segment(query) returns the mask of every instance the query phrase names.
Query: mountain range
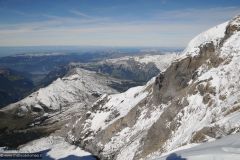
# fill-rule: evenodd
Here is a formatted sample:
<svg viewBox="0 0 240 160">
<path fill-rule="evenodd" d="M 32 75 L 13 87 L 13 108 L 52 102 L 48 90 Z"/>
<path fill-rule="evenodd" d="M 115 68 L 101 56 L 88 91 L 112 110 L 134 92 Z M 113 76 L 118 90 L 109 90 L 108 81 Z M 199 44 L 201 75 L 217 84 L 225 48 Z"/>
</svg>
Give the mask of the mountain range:
<svg viewBox="0 0 240 160">
<path fill-rule="evenodd" d="M 239 64 L 240 58 L 240 15 L 229 21 L 214 27 L 196 36 L 182 53 L 171 59 L 165 69 L 160 69 L 158 75 L 152 78 L 144 85 L 131 88 L 124 92 L 119 93 L 111 84 L 121 84 L 117 75 L 122 75 L 126 78 L 128 74 L 115 73 L 115 69 L 120 67 L 127 68 L 134 62 L 141 68 L 149 58 L 127 58 L 127 65 L 123 66 L 122 59 L 108 60 L 103 65 L 102 61 L 96 64 L 98 71 L 93 64 L 78 64 L 63 77 L 58 79 L 46 87 L 40 89 L 17 103 L 11 104 L 0 110 L 0 145 L 12 147 L 18 147 L 19 151 L 33 147 L 35 143 L 44 143 L 53 137 L 60 137 L 70 144 L 77 146 L 104 160 L 173 159 L 188 159 L 192 160 L 203 159 L 210 160 L 215 158 L 236 159 L 240 156 L 239 150 L 240 112 L 240 89 L 239 80 L 240 68 Z M 210 152 L 203 147 L 209 147 Z M 160 65 L 154 65 L 158 69 Z M 45 139 L 39 139 L 45 135 Z M 137 69 L 129 70 L 133 72 Z M 110 79 L 109 74 L 113 75 Z"/>
</svg>

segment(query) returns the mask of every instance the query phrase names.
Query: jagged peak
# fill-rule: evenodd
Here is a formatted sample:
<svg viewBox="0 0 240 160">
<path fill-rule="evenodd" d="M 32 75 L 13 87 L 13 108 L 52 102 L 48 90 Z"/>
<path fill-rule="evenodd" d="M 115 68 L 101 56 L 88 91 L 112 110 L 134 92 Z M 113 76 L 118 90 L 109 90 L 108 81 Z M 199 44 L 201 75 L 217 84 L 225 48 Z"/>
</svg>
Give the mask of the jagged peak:
<svg viewBox="0 0 240 160">
<path fill-rule="evenodd" d="M 215 47 L 218 47 L 220 45 L 228 38 L 237 31 L 240 31 L 240 15 L 238 15 L 231 20 L 223 23 L 219 25 L 213 27 L 206 31 L 201 33 L 191 40 L 186 48 L 183 52 L 180 58 L 184 58 L 187 56 L 195 56 L 199 54 L 200 48 L 203 45 L 209 43 L 213 43 Z"/>
<path fill-rule="evenodd" d="M 183 52 L 182 56 L 194 56 L 198 54 L 200 50 L 199 47 L 204 44 L 208 43 L 213 42 L 214 44 L 215 45 L 219 43 L 220 39 L 222 39 L 225 35 L 226 26 L 227 26 L 229 22 L 225 22 L 210 29 L 202 33 L 201 33 L 190 41 L 187 47 Z"/>
<path fill-rule="evenodd" d="M 229 22 L 228 26 L 226 28 L 225 34 L 232 34 L 237 31 L 240 31 L 240 15 L 239 15 L 235 17 L 230 21 Z"/>
</svg>

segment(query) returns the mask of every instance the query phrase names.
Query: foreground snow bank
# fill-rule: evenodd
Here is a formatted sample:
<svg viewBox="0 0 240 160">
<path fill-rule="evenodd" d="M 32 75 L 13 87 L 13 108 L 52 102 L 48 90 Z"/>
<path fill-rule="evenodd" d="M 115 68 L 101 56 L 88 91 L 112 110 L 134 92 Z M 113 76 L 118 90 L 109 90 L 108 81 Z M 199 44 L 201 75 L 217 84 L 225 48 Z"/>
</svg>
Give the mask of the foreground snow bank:
<svg viewBox="0 0 240 160">
<path fill-rule="evenodd" d="M 25 145 L 21 146 L 19 150 L 8 150 L 2 151 L 0 152 L 7 153 L 17 153 L 15 152 L 22 153 L 32 153 L 41 152 L 42 154 L 43 159 L 72 159 L 91 160 L 95 160 L 94 156 L 78 147 L 70 144 L 65 141 L 62 137 L 54 136 L 48 136 L 50 137 L 46 137 L 36 140 L 35 140 Z"/>
<path fill-rule="evenodd" d="M 192 147 L 188 149 L 182 149 L 180 148 L 167 154 L 167 156 L 160 157 L 155 159 L 156 160 L 183 160 L 187 159 L 188 160 L 239 160 L 240 158 L 240 134 L 234 134 L 236 135 L 231 135 L 215 141 L 206 143 Z M 183 147 L 186 148 L 186 147 L 187 146 Z"/>
</svg>

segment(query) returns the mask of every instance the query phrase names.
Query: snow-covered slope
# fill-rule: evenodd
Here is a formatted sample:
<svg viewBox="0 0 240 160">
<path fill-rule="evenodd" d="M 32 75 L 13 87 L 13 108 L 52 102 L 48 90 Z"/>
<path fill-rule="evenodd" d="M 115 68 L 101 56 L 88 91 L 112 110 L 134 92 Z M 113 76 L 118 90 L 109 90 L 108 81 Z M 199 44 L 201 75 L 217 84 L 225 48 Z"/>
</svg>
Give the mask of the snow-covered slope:
<svg viewBox="0 0 240 160">
<path fill-rule="evenodd" d="M 169 68 L 169 66 L 173 61 L 177 59 L 179 53 L 175 52 L 167 52 L 163 54 L 150 55 L 150 54 L 138 56 L 127 56 L 119 58 L 112 59 L 108 59 L 106 60 L 107 62 L 116 63 L 127 63 L 128 60 L 133 60 L 140 63 L 145 64 L 151 63 L 155 64 L 158 69 L 163 72 L 164 71 L 165 71 L 168 66 Z"/>
<path fill-rule="evenodd" d="M 184 50 L 182 55 L 181 56 L 191 55 L 193 56 L 198 54 L 199 52 L 199 46 L 210 42 L 213 42 L 216 47 L 220 42 L 223 37 L 224 39 L 226 27 L 228 24 L 228 22 L 226 22 L 209 29 L 209 30 L 202 33 L 197 36 L 190 41 L 186 49 Z"/>
<path fill-rule="evenodd" d="M 61 159 L 72 159 L 91 160 L 95 160 L 95 157 L 93 156 L 89 153 L 85 151 L 84 151 L 78 147 L 77 147 L 66 142 L 63 137 L 57 136 L 48 136 L 50 137 L 46 137 L 39 139 L 35 140 L 26 144 L 22 146 L 20 146 L 18 150 L 4 150 L 4 148 L 1 150 L 0 151 L 2 153 L 38 153 L 40 152 L 42 157 L 44 160 Z"/>
<path fill-rule="evenodd" d="M 70 72 L 70 74 L 65 77 L 61 78 L 58 79 L 48 86 L 39 90 L 21 101 L 21 103 L 29 105 L 29 104 L 36 103 L 44 105 L 46 107 L 51 110 L 59 110 L 61 105 L 64 106 L 62 105 L 73 103 L 86 101 L 93 101 L 89 95 L 100 95 L 104 93 L 116 93 L 118 92 L 109 87 L 107 86 L 109 85 L 111 80 L 108 82 L 106 77 L 99 75 L 94 72 L 89 71 L 78 68 L 77 68 Z"/>
<path fill-rule="evenodd" d="M 238 134 L 234 134 L 236 135 L 231 135 L 215 141 L 205 143 L 193 147 L 193 145 L 187 146 L 180 148 L 176 149 L 175 151 L 171 151 L 171 153 L 167 153 L 166 156 L 159 157 L 154 160 L 163 160 L 167 159 L 178 160 L 225 160 L 239 160 L 240 154 L 240 135 Z"/>
<path fill-rule="evenodd" d="M 124 93 L 102 97 L 93 105 L 87 115 L 76 120 L 72 128 L 68 134 L 69 140 L 83 147 L 104 159 L 150 159 L 185 145 L 205 142 L 211 140 L 239 132 L 240 124 L 240 115 L 239 111 L 240 99 L 240 89 L 239 80 L 240 68 L 239 64 L 240 58 L 240 17 L 237 17 L 232 20 L 209 30 L 201 34 L 192 40 L 187 48 L 181 56 L 175 61 L 162 73 L 145 86 L 131 89 Z"/>
<path fill-rule="evenodd" d="M 86 117 L 82 117 L 76 121 L 77 122 L 70 126 L 71 130 L 68 133 L 69 140 L 75 143 L 80 143 L 83 145 L 87 144 L 86 148 L 91 150 L 96 146 L 102 146 L 103 151 L 106 156 L 111 159 L 113 155 L 112 154 L 117 151 L 121 147 L 126 147 L 122 154 L 119 158 L 126 157 L 133 157 L 135 152 L 133 152 L 137 150 L 137 145 L 131 144 L 132 141 L 131 136 L 136 137 L 133 139 L 139 140 L 145 134 L 142 129 L 147 129 L 147 126 L 151 126 L 155 122 L 156 118 L 161 114 L 160 110 L 154 106 L 148 106 L 152 109 L 156 108 L 155 112 L 149 113 L 148 109 L 144 109 L 144 104 L 146 99 L 152 92 L 152 86 L 154 82 L 154 78 L 145 86 L 141 86 L 132 88 L 127 91 L 123 93 L 111 95 L 104 95 L 97 101 L 93 104 L 91 110 L 88 112 Z M 141 109 L 145 110 L 141 113 L 137 113 L 138 109 L 135 107 L 141 103 Z M 82 121 L 86 118 L 86 123 L 82 125 Z M 133 145 L 130 151 L 128 145 Z M 99 136 L 97 140 L 94 140 L 95 136 Z M 109 137 L 112 141 L 107 142 Z M 104 131 L 103 133 L 99 134 L 100 131 Z M 116 129 L 118 132 L 115 136 Z M 90 140 L 92 142 L 89 144 Z"/>
<path fill-rule="evenodd" d="M 175 52 L 171 53 L 167 53 L 160 55 L 150 55 L 138 56 L 134 57 L 135 60 L 141 63 L 146 63 L 144 64 L 150 63 L 154 63 L 161 72 L 164 72 L 170 65 L 173 61 L 177 59 L 178 55 L 178 53 L 174 53 Z"/>
<path fill-rule="evenodd" d="M 93 63 L 71 63 L 71 65 L 81 67 L 85 69 L 95 71 L 99 73 L 105 74 L 116 78 L 128 80 L 132 81 L 136 84 L 131 86 L 143 85 L 153 77 L 158 76 L 159 72 L 163 72 L 177 57 L 178 56 L 176 52 L 165 52 L 164 54 L 154 55 L 147 54 L 143 55 L 135 56 L 126 56 L 118 58 L 111 59 L 107 59 L 99 62 Z"/>
<path fill-rule="evenodd" d="M 21 140 L 26 141 L 26 142 L 36 136 L 37 137 L 50 133 L 53 131 L 58 129 L 67 122 L 75 116 L 79 116 L 85 113 L 88 108 L 97 98 L 103 94 L 118 93 L 118 92 L 109 86 L 113 83 L 116 85 L 122 83 L 119 80 L 102 75 L 95 72 L 85 70 L 77 68 L 73 68 L 67 75 L 62 78 L 58 79 L 48 86 L 40 89 L 19 102 L 10 105 L 0 110 L 0 128 L 2 131 L 0 135 L 0 139 L 1 145 L 11 145 L 15 143 L 16 146 L 22 143 Z M 26 138 L 20 139 L 14 134 L 21 136 L 26 136 Z M 23 133 L 26 128 L 27 132 Z M 14 133 L 10 132 L 14 129 Z M 19 143 L 17 140 L 14 139 L 19 139 Z"/>
</svg>

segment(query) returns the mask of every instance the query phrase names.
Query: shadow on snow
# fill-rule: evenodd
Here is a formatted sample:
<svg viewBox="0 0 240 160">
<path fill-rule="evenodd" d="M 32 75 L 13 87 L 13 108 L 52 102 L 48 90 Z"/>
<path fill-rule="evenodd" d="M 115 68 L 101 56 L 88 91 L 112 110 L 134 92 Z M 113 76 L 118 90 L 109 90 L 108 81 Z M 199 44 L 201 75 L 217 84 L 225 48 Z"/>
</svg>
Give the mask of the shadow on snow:
<svg viewBox="0 0 240 160">
<path fill-rule="evenodd" d="M 176 153 L 171 153 L 173 154 L 168 155 L 166 159 L 167 160 L 188 160 L 186 158 L 182 158 L 182 157 L 177 155 Z"/>
</svg>

